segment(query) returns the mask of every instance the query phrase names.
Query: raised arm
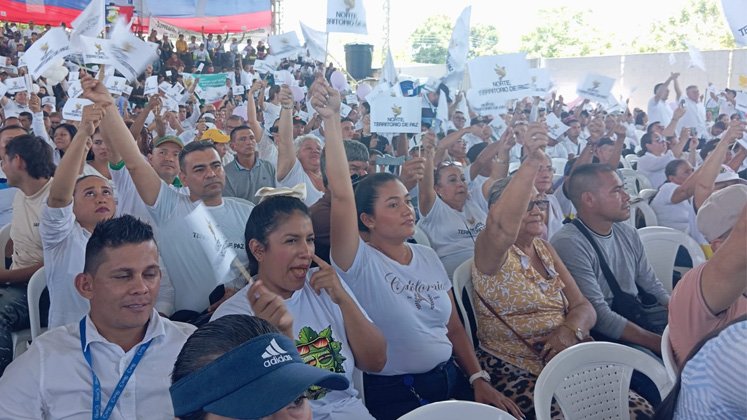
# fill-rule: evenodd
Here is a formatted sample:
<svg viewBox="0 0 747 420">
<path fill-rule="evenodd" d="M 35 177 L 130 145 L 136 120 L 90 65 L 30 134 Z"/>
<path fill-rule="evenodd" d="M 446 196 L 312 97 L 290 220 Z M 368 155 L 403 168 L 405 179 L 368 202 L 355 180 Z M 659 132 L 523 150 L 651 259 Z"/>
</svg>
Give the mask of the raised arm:
<svg viewBox="0 0 747 420">
<path fill-rule="evenodd" d="M 423 146 L 423 156 L 425 159 L 425 166 L 422 178 L 419 183 L 418 193 L 418 207 L 423 217 L 427 216 L 434 204 L 436 199 L 434 176 L 435 134 L 429 130 L 423 138 L 422 142 Z"/>
<path fill-rule="evenodd" d="M 693 195 L 694 195 L 694 205 L 697 210 L 713 192 L 715 180 L 718 175 L 721 168 L 721 164 L 724 160 L 729 150 L 736 140 L 745 134 L 745 123 L 741 123 L 737 121 L 733 121 L 713 151 L 707 156 L 705 161 L 697 171 L 692 175 L 688 179 L 696 176 Z"/>
<path fill-rule="evenodd" d="M 152 167 L 142 156 L 130 132 L 115 107 L 111 96 L 103 83 L 89 76 L 85 76 L 82 81 L 84 91 L 83 96 L 104 108 L 105 112 L 100 128 L 103 137 L 109 139 L 114 150 L 121 155 L 137 189 L 139 194 L 146 205 L 153 206 L 157 199 L 162 181 Z"/>
<path fill-rule="evenodd" d="M 532 195 L 534 180 L 541 164 L 547 161 L 542 149 L 546 146 L 548 138 L 546 128 L 539 124 L 531 123 L 524 139 L 524 146 L 527 150 L 527 156 L 517 172 L 511 179 L 499 200 L 491 205 L 487 219 L 486 227 L 476 238 L 474 263 L 478 270 L 487 275 L 494 275 L 504 263 L 507 251 L 515 241 L 518 235 L 521 223 Z"/>
<path fill-rule="evenodd" d="M 102 120 L 104 112 L 103 108 L 98 105 L 90 105 L 83 108 L 83 118 L 73 139 L 67 151 L 62 158 L 55 172 L 55 176 L 51 184 L 47 203 L 50 208 L 60 208 L 68 206 L 72 201 L 76 180 L 85 161 L 86 154 L 90 148 L 90 139 L 96 128 Z"/>
<path fill-rule="evenodd" d="M 284 85 L 280 90 L 279 95 L 281 103 L 281 108 L 278 126 L 277 140 L 278 158 L 276 172 L 276 177 L 278 181 L 283 180 L 288 174 L 296 163 L 297 159 L 293 138 L 292 116 L 293 112 L 293 98 L 292 93 L 288 87 Z"/>
<path fill-rule="evenodd" d="M 675 157 L 679 159 L 682 155 L 685 146 L 689 140 L 689 129 L 684 127 L 681 131 L 676 143 L 671 144 L 670 149 Z"/>
<path fill-rule="evenodd" d="M 335 221 L 330 227 L 331 257 L 339 268 L 346 271 L 352 266 L 359 246 L 358 220 L 355 200 L 342 138 L 342 132 L 339 114 L 341 100 L 339 92 L 334 89 L 322 78 L 318 78 L 311 87 L 310 94 L 313 107 L 323 120 L 325 128 L 325 136 L 326 172 L 328 180 L 328 188 L 331 194 L 331 220 Z"/>
<path fill-rule="evenodd" d="M 676 129 L 679 121 L 686 112 L 686 109 L 683 107 L 678 105 L 673 112 L 673 115 L 669 125 L 666 126 L 662 132 L 662 136 L 666 138 L 677 136 Z"/>
<path fill-rule="evenodd" d="M 745 206 L 737 222 L 725 242 L 721 245 L 702 271 L 701 285 L 704 301 L 713 314 L 719 314 L 728 308 L 738 297 L 747 293 L 747 258 L 745 258 L 745 250 L 747 246 L 747 206 Z"/>
<path fill-rule="evenodd" d="M 157 109 L 160 103 L 160 97 L 157 95 L 153 95 L 149 100 L 146 105 L 142 110 L 136 117 L 129 129 L 130 132 L 133 138 L 139 137 L 142 130 L 145 125 L 145 121 L 150 113 L 152 111 Z"/>
<path fill-rule="evenodd" d="M 622 116 L 617 121 L 615 126 L 613 130 L 616 137 L 613 151 L 609 158 L 605 163 L 609 165 L 613 168 L 617 168 L 619 164 L 620 160 L 622 156 L 622 151 L 625 145 L 626 133 L 626 128 L 622 121 Z"/>
<path fill-rule="evenodd" d="M 254 80 L 246 96 L 247 98 L 246 106 L 247 110 L 247 122 L 254 133 L 257 139 L 261 139 L 263 135 L 263 129 L 257 118 L 257 106 L 254 97 L 255 92 L 262 90 L 262 82 L 258 80 Z"/>
</svg>

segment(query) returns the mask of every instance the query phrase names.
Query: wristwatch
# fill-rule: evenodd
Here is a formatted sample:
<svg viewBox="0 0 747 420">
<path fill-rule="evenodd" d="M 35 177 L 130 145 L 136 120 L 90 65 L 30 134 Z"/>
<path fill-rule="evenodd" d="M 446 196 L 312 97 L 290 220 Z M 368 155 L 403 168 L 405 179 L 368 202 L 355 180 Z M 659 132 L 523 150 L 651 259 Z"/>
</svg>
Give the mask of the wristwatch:
<svg viewBox="0 0 747 420">
<path fill-rule="evenodd" d="M 480 370 L 474 374 L 469 377 L 469 382 L 471 386 L 473 385 L 474 381 L 478 380 L 479 379 L 483 379 L 490 384 L 491 378 L 489 374 L 489 373 L 484 370 Z"/>
<path fill-rule="evenodd" d="M 583 341 L 586 337 L 583 331 L 580 327 L 573 328 L 573 327 L 566 323 L 565 323 L 560 324 L 560 325 L 571 330 L 579 341 Z"/>
</svg>

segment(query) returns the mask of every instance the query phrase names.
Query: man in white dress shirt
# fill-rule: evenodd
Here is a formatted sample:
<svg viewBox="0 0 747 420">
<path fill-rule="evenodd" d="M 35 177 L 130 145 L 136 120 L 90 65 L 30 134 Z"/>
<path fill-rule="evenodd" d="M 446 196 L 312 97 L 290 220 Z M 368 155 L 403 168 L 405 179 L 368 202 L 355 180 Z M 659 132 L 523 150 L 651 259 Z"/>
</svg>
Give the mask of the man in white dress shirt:
<svg viewBox="0 0 747 420">
<path fill-rule="evenodd" d="M 179 351 L 195 327 L 161 318 L 154 309 L 160 281 L 157 247 L 151 227 L 130 215 L 99 222 L 87 244 L 84 271 L 75 277 L 76 290 L 90 303 L 90 312 L 79 321 L 50 330 L 36 339 L 30 349 L 13 362 L 0 379 L 0 417 L 4 419 L 85 419 L 98 418 L 121 419 L 173 419 L 173 411 L 169 393 L 170 373 Z"/>
<path fill-rule="evenodd" d="M 678 82 L 679 73 L 671 73 L 669 77 L 662 83 L 657 84 L 654 88 L 654 95 L 649 101 L 647 111 L 649 121 L 658 121 L 664 126 L 669 125 L 673 115 L 673 109 L 667 101 L 669 97 L 669 84 L 673 81 L 677 102 L 681 96 L 681 91 Z"/>
</svg>

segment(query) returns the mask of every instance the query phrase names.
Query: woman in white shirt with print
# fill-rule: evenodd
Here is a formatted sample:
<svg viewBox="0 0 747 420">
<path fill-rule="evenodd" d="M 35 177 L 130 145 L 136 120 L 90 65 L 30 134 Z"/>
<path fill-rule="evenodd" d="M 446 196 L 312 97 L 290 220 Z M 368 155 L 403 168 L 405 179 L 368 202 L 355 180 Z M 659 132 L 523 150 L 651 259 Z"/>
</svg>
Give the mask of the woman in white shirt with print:
<svg viewBox="0 0 747 420">
<path fill-rule="evenodd" d="M 470 399 L 494 405 L 521 417 L 518 407 L 490 385 L 488 374 L 480 369 L 474 350 L 457 315 L 449 278 L 434 251 L 427 247 L 406 243 L 406 239 L 414 234 L 415 215 L 407 189 L 397 177 L 387 173 L 370 174 L 358 184 L 354 195 L 344 150 L 339 112 L 341 95 L 322 79 L 318 79 L 312 87 L 312 104 L 325 123 L 328 188 L 331 193 L 331 259 L 340 276 L 357 296 L 362 306 L 387 339 L 387 363 L 379 375 L 364 374 L 366 406 L 373 416 L 380 420 L 396 419 L 422 405 L 453 398 Z M 365 232 L 368 243 L 362 241 L 358 230 Z M 467 376 L 474 387 L 474 394 L 468 387 Z"/>
<path fill-rule="evenodd" d="M 379 372 L 386 362 L 386 343 L 382 334 L 371 322 L 361 309 L 355 297 L 339 279 L 333 268 L 314 255 L 314 231 L 307 207 L 299 198 L 292 196 L 273 196 L 265 199 L 253 209 L 246 226 L 245 237 L 250 272 L 255 275 L 255 281 L 223 303 L 212 316 L 212 320 L 231 314 L 247 314 L 265 318 L 268 311 L 263 311 L 265 298 L 256 297 L 267 294 L 279 296 L 293 316 L 292 337 L 302 358 L 307 364 L 346 375 L 351 384 L 348 389 L 341 391 L 330 391 L 314 388 L 307 394 L 311 401 L 315 419 L 329 420 L 339 418 L 372 419 L 352 385 L 354 367 L 370 372 Z M 312 260 L 321 268 L 310 269 Z"/>
<path fill-rule="evenodd" d="M 671 149 L 666 138 L 660 134 L 655 132 L 643 134 L 641 141 L 641 150 L 638 154 L 640 157 L 637 164 L 637 171 L 647 177 L 654 188 L 658 188 L 667 180 L 664 171 L 667 164 L 673 160 L 680 157 L 687 139 L 672 144 Z"/>
</svg>

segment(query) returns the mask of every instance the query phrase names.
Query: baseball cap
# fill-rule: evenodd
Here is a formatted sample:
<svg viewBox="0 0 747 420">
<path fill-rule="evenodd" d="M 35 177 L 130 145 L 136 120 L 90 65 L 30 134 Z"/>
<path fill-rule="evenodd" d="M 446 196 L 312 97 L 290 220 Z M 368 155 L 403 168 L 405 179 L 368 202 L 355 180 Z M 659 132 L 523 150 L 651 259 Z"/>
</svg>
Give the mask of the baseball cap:
<svg viewBox="0 0 747 420">
<path fill-rule="evenodd" d="M 729 186 L 713 193 L 704 203 L 698 211 L 696 218 L 698 228 L 705 238 L 710 242 L 718 238 L 731 229 L 736 224 L 737 220 L 747 203 L 747 185 L 740 184 Z"/>
<path fill-rule="evenodd" d="M 183 143 L 180 138 L 175 136 L 169 135 L 158 138 L 154 141 L 153 146 L 154 147 L 158 147 L 163 144 L 169 142 L 173 143 L 177 145 L 181 148 L 185 147 L 184 146 Z"/>
<path fill-rule="evenodd" d="M 297 115 L 295 116 L 294 116 L 292 121 L 293 123 L 294 124 L 299 123 L 303 125 L 306 125 L 307 123 L 304 119 Z"/>
<path fill-rule="evenodd" d="M 210 140 L 216 143 L 227 143 L 230 141 L 230 137 L 224 133 L 220 129 L 212 128 L 205 131 L 200 139 L 201 140 Z"/>
<path fill-rule="evenodd" d="M 175 416 L 180 417 L 199 410 L 209 413 L 232 418 L 261 418 L 277 412 L 292 402 L 311 386 L 315 385 L 334 390 L 343 390 L 349 388 L 349 382 L 345 376 L 323 369 L 305 364 L 299 354 L 293 341 L 279 332 L 258 336 L 229 351 L 200 369 L 182 378 L 170 387 L 171 398 Z"/>
<path fill-rule="evenodd" d="M 715 183 L 718 183 L 732 181 L 737 181 L 741 184 L 747 184 L 747 181 L 743 180 L 739 176 L 734 170 L 727 166 L 722 165 L 720 172 L 715 179 Z"/>
</svg>

